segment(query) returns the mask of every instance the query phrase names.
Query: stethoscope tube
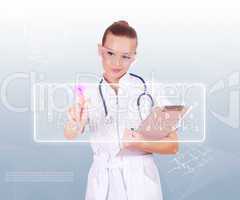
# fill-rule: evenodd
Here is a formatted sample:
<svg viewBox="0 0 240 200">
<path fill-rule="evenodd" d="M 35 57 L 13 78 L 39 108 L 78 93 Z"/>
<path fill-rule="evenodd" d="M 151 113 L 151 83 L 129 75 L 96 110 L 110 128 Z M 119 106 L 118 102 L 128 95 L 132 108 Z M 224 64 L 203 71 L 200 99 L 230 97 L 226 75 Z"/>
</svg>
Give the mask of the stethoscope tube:
<svg viewBox="0 0 240 200">
<path fill-rule="evenodd" d="M 102 91 L 102 86 L 103 78 L 102 78 L 99 83 L 99 86 L 98 86 L 101 99 L 103 104 L 105 115 L 106 118 L 108 116 L 108 112 L 105 99 L 104 99 Z"/>
<path fill-rule="evenodd" d="M 147 92 L 147 88 L 145 80 L 141 77 L 135 74 L 131 73 L 129 73 L 130 75 L 139 79 L 143 84 L 144 88 L 144 92 L 139 95 L 137 99 L 137 105 L 140 119 L 142 120 L 143 119 L 141 114 L 140 105 L 140 101 L 143 96 L 147 96 L 150 99 L 151 103 L 151 107 L 155 106 L 154 105 L 154 102 L 152 96 L 148 93 Z M 106 119 L 108 116 L 108 112 L 105 99 L 103 95 L 102 88 L 102 86 L 103 78 L 102 78 L 99 83 L 99 86 L 98 86 L 101 99 L 103 104 L 105 115 Z"/>
</svg>

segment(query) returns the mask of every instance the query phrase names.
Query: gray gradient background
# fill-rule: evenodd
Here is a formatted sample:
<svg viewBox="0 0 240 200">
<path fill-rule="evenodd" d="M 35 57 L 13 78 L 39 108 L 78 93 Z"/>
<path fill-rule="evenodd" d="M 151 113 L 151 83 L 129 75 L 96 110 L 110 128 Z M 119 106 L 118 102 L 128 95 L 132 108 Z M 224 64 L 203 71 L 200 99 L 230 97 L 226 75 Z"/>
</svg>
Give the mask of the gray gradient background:
<svg viewBox="0 0 240 200">
<path fill-rule="evenodd" d="M 0 79 L 1 85 L 8 76 L 17 72 L 44 74 L 44 81 L 72 81 L 77 73 L 86 73 L 93 72 L 98 75 L 102 70 L 97 52 L 97 45 L 106 26 L 115 20 L 126 19 L 136 28 L 139 34 L 139 49 L 138 60 L 131 70 L 136 73 L 150 78 L 153 71 L 156 79 L 163 81 L 176 81 L 201 82 L 207 85 L 207 92 L 218 81 L 222 79 L 227 82 L 229 75 L 240 70 L 240 61 L 239 57 L 240 47 L 240 17 L 238 13 L 239 7 L 235 1 L 202 1 L 196 4 L 187 1 L 152 4 L 127 3 L 124 1 L 117 6 L 110 2 L 99 4 L 92 1 L 88 2 L 43 2 L 14 1 L 0 5 Z M 33 140 L 32 111 L 18 113 L 8 110 L 4 105 L 1 97 L 0 108 L 1 127 L 0 136 L 0 199 L 9 200 L 29 200 L 66 199 L 71 200 L 84 199 L 87 176 L 91 161 L 91 148 L 86 144 L 36 144 Z M 183 199 L 182 200 L 222 199 L 238 200 L 240 195 L 239 187 L 240 183 L 240 149 L 239 145 L 240 135 L 239 127 L 234 128 L 218 120 L 209 111 L 213 111 L 224 116 L 228 115 L 229 96 L 232 89 L 226 87 L 221 91 L 207 95 L 207 138 L 203 144 L 189 144 L 181 145 L 181 154 L 185 155 L 192 152 L 197 155 L 193 166 L 194 170 L 190 174 L 185 174 L 186 169 L 182 168 L 176 173 L 169 173 L 174 156 L 156 156 L 162 183 L 164 199 L 169 200 Z M 71 172 L 70 180 L 56 181 L 44 181 L 40 182 L 33 178 L 29 181 L 9 181 L 6 177 L 9 172 Z M 10 103 L 18 106 L 31 106 L 30 80 L 20 79 L 9 84 L 7 96 Z M 201 152 L 208 151 L 207 156 L 195 152 L 197 148 Z M 240 94 L 239 84 L 237 88 Z"/>
</svg>

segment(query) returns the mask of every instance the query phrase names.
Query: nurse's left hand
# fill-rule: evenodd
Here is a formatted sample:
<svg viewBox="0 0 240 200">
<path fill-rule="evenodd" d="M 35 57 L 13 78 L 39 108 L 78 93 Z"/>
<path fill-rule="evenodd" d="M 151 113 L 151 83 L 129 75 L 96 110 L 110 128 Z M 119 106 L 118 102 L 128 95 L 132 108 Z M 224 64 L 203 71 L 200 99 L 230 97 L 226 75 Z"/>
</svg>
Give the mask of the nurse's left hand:
<svg viewBox="0 0 240 200">
<path fill-rule="evenodd" d="M 141 135 L 143 134 L 138 133 L 138 132 L 127 129 L 125 129 L 122 140 L 123 146 L 123 148 L 132 148 L 141 149 L 141 146 L 143 143 L 145 141 L 143 136 Z"/>
</svg>

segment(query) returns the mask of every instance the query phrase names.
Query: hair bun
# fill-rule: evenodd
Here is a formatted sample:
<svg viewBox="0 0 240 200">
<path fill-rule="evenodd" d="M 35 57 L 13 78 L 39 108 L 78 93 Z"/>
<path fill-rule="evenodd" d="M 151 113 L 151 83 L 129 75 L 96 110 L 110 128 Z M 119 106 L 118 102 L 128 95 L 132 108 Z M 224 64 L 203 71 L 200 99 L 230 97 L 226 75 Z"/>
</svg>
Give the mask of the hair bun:
<svg viewBox="0 0 240 200">
<path fill-rule="evenodd" d="M 114 23 L 120 24 L 125 26 L 129 26 L 128 22 L 124 20 L 120 20 Z"/>
<path fill-rule="evenodd" d="M 114 22 L 108 27 L 107 28 L 104 32 L 102 39 L 102 45 L 104 45 L 107 37 L 108 33 L 110 33 L 116 36 L 126 37 L 129 38 L 136 39 L 136 46 L 137 44 L 137 34 L 134 28 L 129 25 L 127 21 L 123 20 L 119 20 Z"/>
</svg>

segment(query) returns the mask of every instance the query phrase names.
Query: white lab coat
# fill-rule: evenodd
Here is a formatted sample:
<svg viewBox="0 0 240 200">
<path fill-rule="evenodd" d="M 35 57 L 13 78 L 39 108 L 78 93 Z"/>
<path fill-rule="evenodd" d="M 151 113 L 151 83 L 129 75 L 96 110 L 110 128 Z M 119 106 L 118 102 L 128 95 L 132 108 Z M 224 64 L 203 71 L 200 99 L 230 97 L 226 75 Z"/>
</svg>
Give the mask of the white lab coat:
<svg viewBox="0 0 240 200">
<path fill-rule="evenodd" d="M 153 155 L 138 151 L 126 150 L 121 153 L 121 155 L 117 155 L 121 148 L 120 138 L 122 138 L 125 128 L 136 128 L 140 122 L 138 111 L 137 113 L 136 98 L 139 94 L 143 92 L 142 82 L 138 79 L 126 73 L 120 80 L 119 83 L 120 88 L 117 96 L 114 91 L 106 81 L 103 81 L 102 86 L 103 95 L 106 102 L 107 108 L 109 113 L 112 117 L 114 123 L 108 124 L 104 124 L 105 115 L 103 105 L 97 87 L 94 99 L 91 99 L 90 105 L 92 105 L 93 109 L 89 110 L 89 125 L 91 129 L 91 145 L 93 152 L 93 162 L 89 171 L 85 200 L 162 200 L 162 193 L 160 179 L 157 167 L 153 159 Z M 142 106 L 147 104 L 141 103 Z M 135 88 L 137 84 L 139 87 Z"/>
</svg>

